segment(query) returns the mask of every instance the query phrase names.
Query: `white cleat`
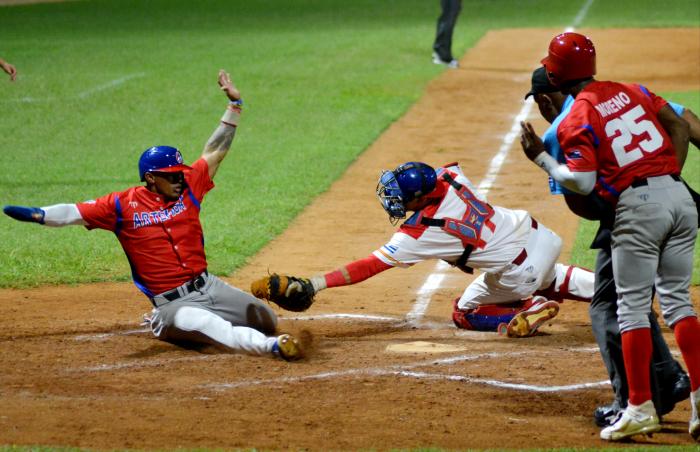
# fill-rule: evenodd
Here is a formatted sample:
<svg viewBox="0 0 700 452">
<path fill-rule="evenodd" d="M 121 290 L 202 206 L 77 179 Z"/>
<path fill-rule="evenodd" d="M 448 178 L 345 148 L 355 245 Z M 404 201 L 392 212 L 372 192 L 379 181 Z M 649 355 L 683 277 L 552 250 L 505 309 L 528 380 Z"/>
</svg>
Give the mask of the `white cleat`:
<svg viewBox="0 0 700 452">
<path fill-rule="evenodd" d="M 700 439 L 700 420 L 699 416 L 700 406 L 700 387 L 696 391 L 692 392 L 690 396 L 691 404 L 691 418 L 689 424 L 689 433 L 696 442 Z"/>
<path fill-rule="evenodd" d="M 612 425 L 601 430 L 600 437 L 605 440 L 612 441 L 619 441 L 635 435 L 642 434 L 650 435 L 661 430 L 661 426 L 653 402 L 649 400 L 638 406 L 629 404 L 618 420 Z"/>
</svg>

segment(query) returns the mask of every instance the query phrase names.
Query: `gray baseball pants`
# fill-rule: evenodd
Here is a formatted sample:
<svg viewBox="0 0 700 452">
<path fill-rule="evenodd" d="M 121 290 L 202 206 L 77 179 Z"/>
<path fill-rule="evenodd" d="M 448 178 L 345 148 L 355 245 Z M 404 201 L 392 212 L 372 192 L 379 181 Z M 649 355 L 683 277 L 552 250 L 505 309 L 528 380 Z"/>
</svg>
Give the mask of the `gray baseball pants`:
<svg viewBox="0 0 700 452">
<path fill-rule="evenodd" d="M 613 277 L 611 249 L 604 246 L 599 251 L 596 259 L 595 276 L 595 292 L 589 308 L 592 330 L 598 344 L 603 361 L 606 367 L 617 402 L 621 408 L 626 408 L 629 391 L 625 370 L 617 312 L 617 294 Z M 680 365 L 673 357 L 663 337 L 656 317 L 653 313 L 649 313 L 649 319 L 653 349 L 651 376 L 652 397 L 657 408 L 660 413 L 667 413 L 673 408 L 674 402 L 672 395 L 675 384 L 680 376 L 684 374 Z"/>
<path fill-rule="evenodd" d="M 232 350 L 261 355 L 270 352 L 276 337 L 267 337 L 275 334 L 277 323 L 276 314 L 269 306 L 250 294 L 229 285 L 214 275 L 208 274 L 205 278 L 206 282 L 201 288 L 185 294 L 176 300 L 170 301 L 160 295 L 152 298 L 156 307 L 153 311 L 151 326 L 154 335 L 160 339 L 170 342 L 192 342 L 223 346 Z"/>
<path fill-rule="evenodd" d="M 661 308 L 662 315 L 667 325 L 672 326 L 678 321 L 695 313 L 690 300 L 689 289 L 693 264 L 693 255 L 698 223 L 698 216 L 696 206 L 685 185 L 669 176 L 648 177 L 646 185 L 630 187 L 621 194 L 617 207 L 612 237 L 612 259 L 618 295 L 618 316 L 621 332 L 641 328 L 648 328 L 652 289 L 655 285 Z"/>
</svg>

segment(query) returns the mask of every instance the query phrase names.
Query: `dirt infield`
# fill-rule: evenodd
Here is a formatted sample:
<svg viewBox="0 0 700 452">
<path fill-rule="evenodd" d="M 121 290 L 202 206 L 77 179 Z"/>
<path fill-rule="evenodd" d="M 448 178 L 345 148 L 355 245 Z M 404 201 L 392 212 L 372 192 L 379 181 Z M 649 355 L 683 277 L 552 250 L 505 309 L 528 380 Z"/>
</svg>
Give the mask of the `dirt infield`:
<svg viewBox="0 0 700 452">
<path fill-rule="evenodd" d="M 604 446 L 590 417 L 595 406 L 609 401 L 612 394 L 590 330 L 586 303 L 564 302 L 559 317 L 533 338 L 511 341 L 491 333 L 460 332 L 450 324 L 451 300 L 461 293 L 471 277 L 429 261 L 407 270 L 392 270 L 356 286 L 324 291 L 310 310 L 299 317 L 280 312 L 282 330 L 312 332 L 315 344 L 307 361 L 291 364 L 271 359 L 228 354 L 209 349 L 188 351 L 153 339 L 138 321 L 150 305 L 131 284 L 106 284 L 0 291 L 0 444 L 41 444 L 104 448 L 168 449 L 182 447 L 332 450 L 407 448 L 431 445 L 448 449 Z M 393 125 L 348 169 L 344 176 L 302 213 L 286 231 L 228 280 L 245 289 L 251 280 L 270 270 L 306 275 L 329 270 L 367 254 L 385 242 L 393 230 L 373 193 L 379 171 L 405 161 L 422 160 L 439 165 L 457 160 L 476 184 L 480 182 L 513 123 L 529 86 L 530 74 L 556 30 L 508 30 L 488 33 L 462 60 L 459 70 L 448 71 L 429 84 L 424 97 Z M 656 91 L 700 89 L 700 30 L 588 30 L 599 51 L 599 78 L 643 82 Z M 544 175 L 523 158 L 516 140 L 488 196 L 493 204 L 526 209 L 572 244 L 577 223 L 560 200 L 549 196 Z M 666 418 L 665 431 L 641 442 L 657 444 L 692 444 L 686 432 L 690 405 L 685 402 Z M 449 347 L 428 346 L 425 352 L 391 352 L 386 347 L 420 341 Z M 644 60 L 634 55 L 644 39 Z M 544 122 L 536 120 L 536 129 L 544 131 Z M 700 304 L 699 292 L 694 291 L 694 302 Z"/>
</svg>

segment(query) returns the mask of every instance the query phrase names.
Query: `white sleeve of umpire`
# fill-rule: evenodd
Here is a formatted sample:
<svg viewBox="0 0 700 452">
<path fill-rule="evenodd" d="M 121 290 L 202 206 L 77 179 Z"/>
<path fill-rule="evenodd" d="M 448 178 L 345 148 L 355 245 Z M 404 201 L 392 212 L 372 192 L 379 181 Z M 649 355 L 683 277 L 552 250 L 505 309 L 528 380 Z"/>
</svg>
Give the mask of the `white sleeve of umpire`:
<svg viewBox="0 0 700 452">
<path fill-rule="evenodd" d="M 533 161 L 542 168 L 555 180 L 568 189 L 581 194 L 589 194 L 595 187 L 597 171 L 583 172 L 572 172 L 567 165 L 558 163 L 552 156 L 545 152 L 541 152 Z"/>
<path fill-rule="evenodd" d="M 85 225 L 87 224 L 83 219 L 76 205 L 77 204 L 57 204 L 52 206 L 42 207 L 45 213 L 44 220 L 44 224 L 47 226 L 57 227 L 71 225 Z"/>
</svg>

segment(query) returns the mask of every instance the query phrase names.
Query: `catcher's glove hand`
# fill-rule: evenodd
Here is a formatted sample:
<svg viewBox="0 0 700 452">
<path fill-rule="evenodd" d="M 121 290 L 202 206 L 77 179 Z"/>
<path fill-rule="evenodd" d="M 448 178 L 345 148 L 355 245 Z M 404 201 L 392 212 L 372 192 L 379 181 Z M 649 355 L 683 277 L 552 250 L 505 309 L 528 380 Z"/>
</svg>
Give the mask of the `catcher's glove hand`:
<svg viewBox="0 0 700 452">
<path fill-rule="evenodd" d="M 253 282 L 251 285 L 251 293 L 255 296 L 275 303 L 282 308 L 289 311 L 299 312 L 307 310 L 313 302 L 313 298 L 316 292 L 310 280 L 309 279 L 277 274 L 273 274 Z"/>
</svg>

